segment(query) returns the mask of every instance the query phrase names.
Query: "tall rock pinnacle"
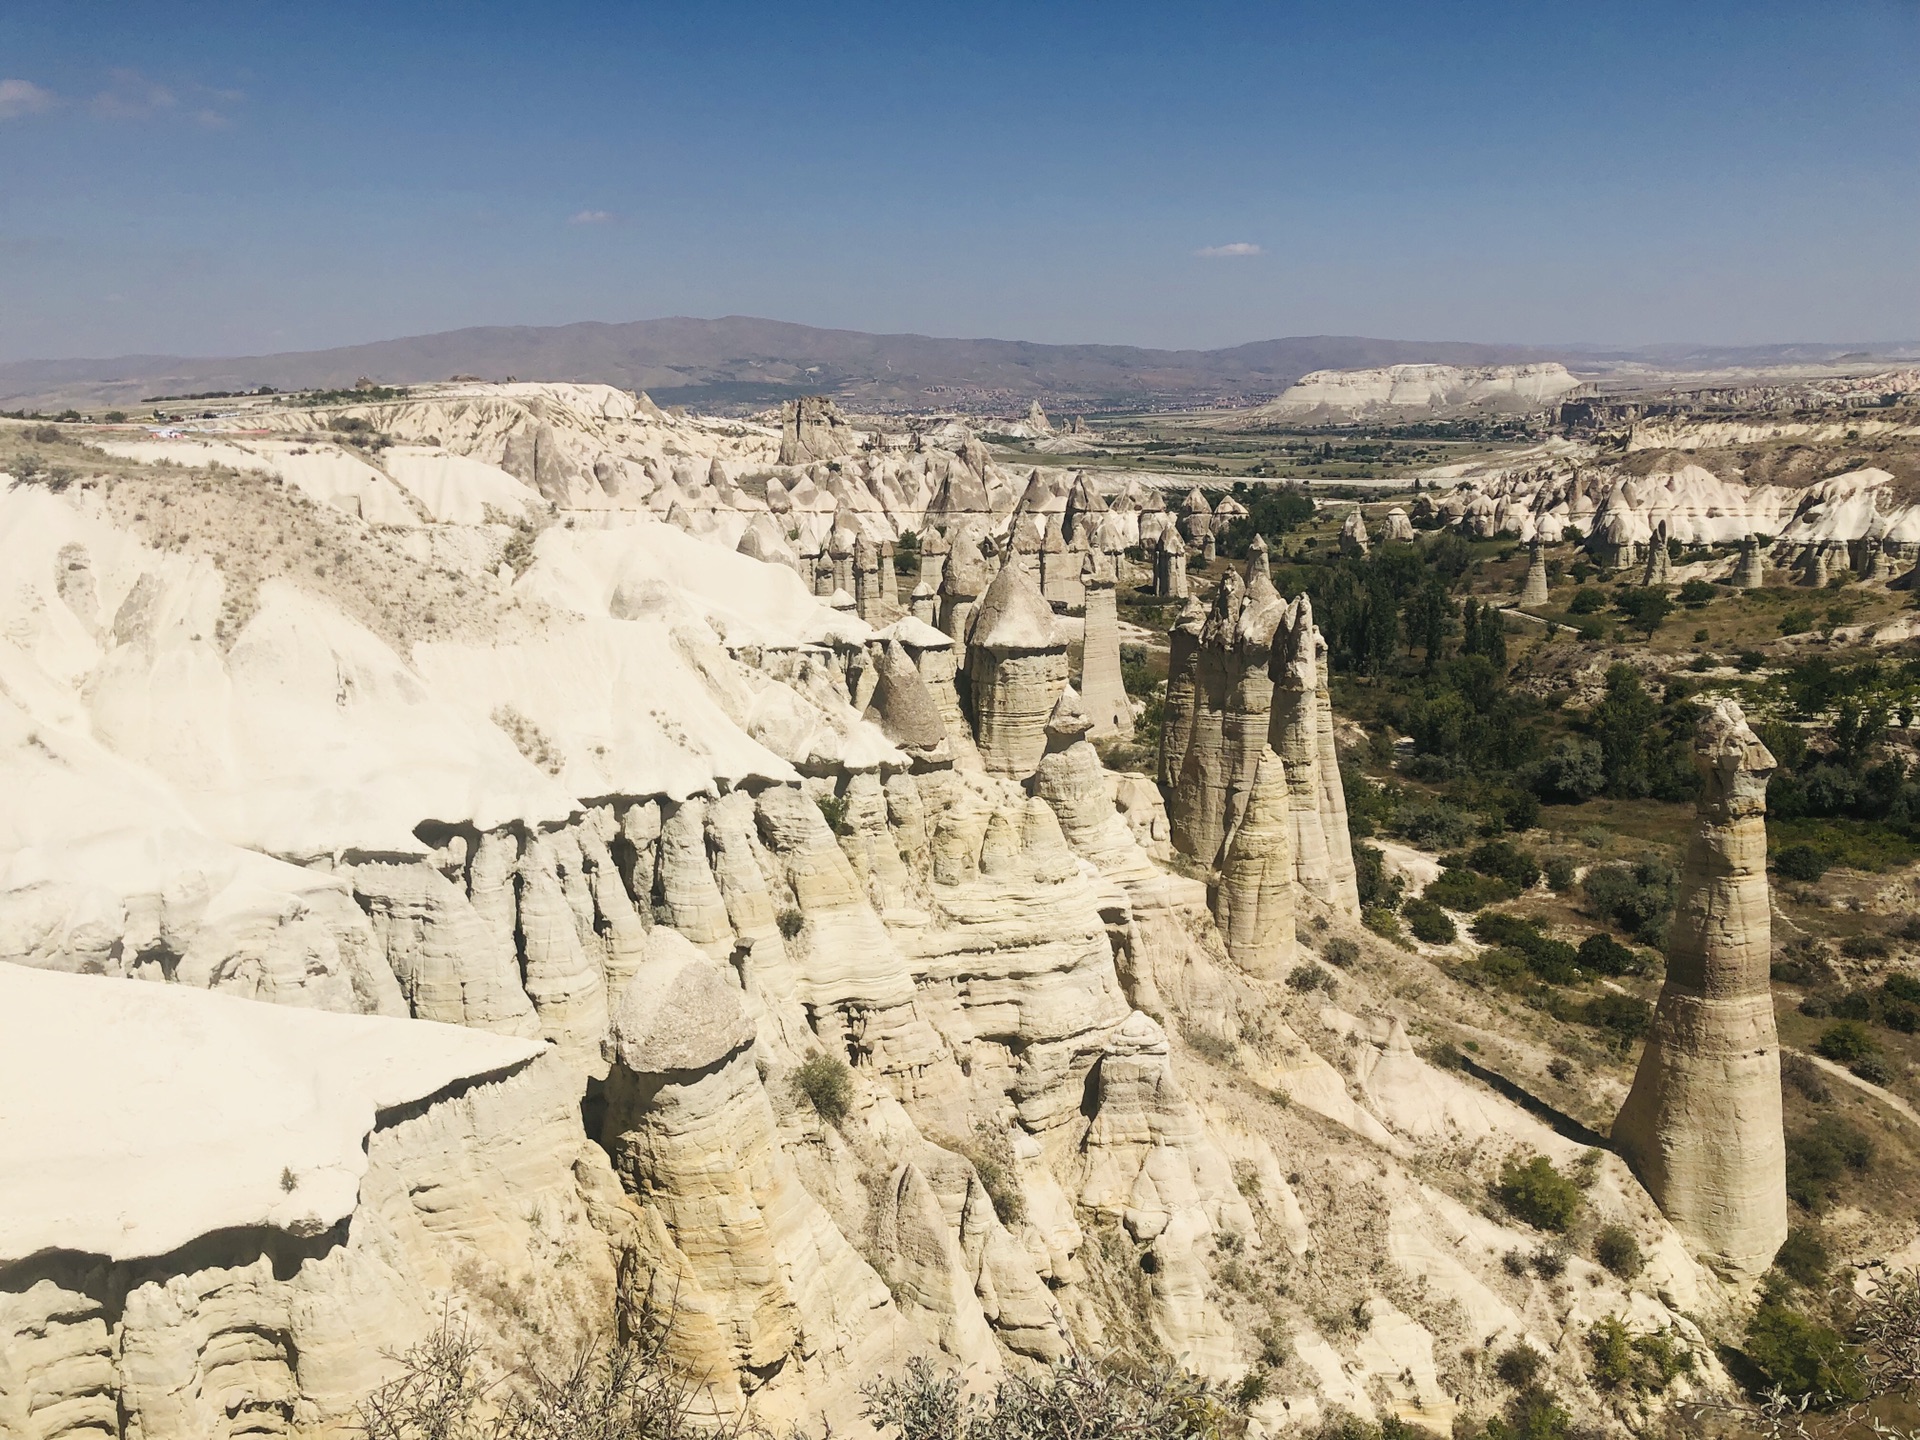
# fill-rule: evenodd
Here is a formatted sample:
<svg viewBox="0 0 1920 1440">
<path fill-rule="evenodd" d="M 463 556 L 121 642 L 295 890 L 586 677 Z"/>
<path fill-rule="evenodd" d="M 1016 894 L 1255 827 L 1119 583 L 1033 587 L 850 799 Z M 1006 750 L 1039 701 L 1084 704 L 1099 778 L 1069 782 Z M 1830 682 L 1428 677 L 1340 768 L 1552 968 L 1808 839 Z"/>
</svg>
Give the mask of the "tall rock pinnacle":
<svg viewBox="0 0 1920 1440">
<path fill-rule="evenodd" d="M 1776 762 L 1732 701 L 1716 701 L 1700 721 L 1692 754 L 1705 782 L 1683 871 L 1666 978 L 1632 1089 L 1612 1129 L 1617 1147 L 1677 1229 L 1716 1264 L 1737 1275 L 1756 1276 L 1770 1264 L 1788 1229 L 1779 1051 L 1770 988 L 1770 903 L 1766 874 L 1765 791 Z"/>
</svg>

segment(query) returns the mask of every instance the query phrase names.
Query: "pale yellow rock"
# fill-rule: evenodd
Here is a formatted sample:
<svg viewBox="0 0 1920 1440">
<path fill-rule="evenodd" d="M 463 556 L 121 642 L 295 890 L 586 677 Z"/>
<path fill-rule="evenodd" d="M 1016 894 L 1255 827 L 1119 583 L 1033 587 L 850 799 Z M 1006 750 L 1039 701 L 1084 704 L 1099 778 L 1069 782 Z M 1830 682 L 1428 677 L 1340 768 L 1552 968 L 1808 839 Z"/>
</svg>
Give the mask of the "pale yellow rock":
<svg viewBox="0 0 1920 1440">
<path fill-rule="evenodd" d="M 1278 978 L 1292 966 L 1294 946 L 1294 881 L 1290 825 L 1290 796 L 1283 764 L 1270 747 L 1262 753 L 1245 814 L 1227 845 L 1215 903 L 1215 916 L 1230 957 L 1246 972 L 1264 978 Z"/>
<path fill-rule="evenodd" d="M 1067 680 L 1066 647 L 1057 632 L 1050 609 L 1019 566 L 1009 564 L 988 589 L 974 618 L 969 654 L 977 742 L 984 765 L 990 774 L 1024 778 L 1032 773 L 1045 749 L 1045 722 Z"/>
<path fill-rule="evenodd" d="M 1668 969 L 1631 1092 L 1613 1127 L 1615 1143 L 1675 1227 L 1718 1267 L 1749 1278 L 1766 1270 L 1788 1229 L 1779 1052 L 1770 987 L 1770 902 L 1766 875 L 1765 790 L 1776 763 L 1732 701 L 1720 700 L 1702 715 L 1692 754 L 1704 781 L 1668 947 Z"/>
<path fill-rule="evenodd" d="M 1519 604 L 1523 606 L 1537 606 L 1546 604 L 1549 598 L 1549 590 L 1544 541 L 1537 535 L 1529 547 L 1530 553 L 1529 566 L 1519 594 Z"/>
<path fill-rule="evenodd" d="M 520 865 L 520 918 L 526 991 L 538 1015 L 541 1032 L 569 1063 L 591 1078 L 605 1077 L 605 1064 L 600 1052 L 608 1021 L 608 999 L 604 972 L 598 954 L 590 954 L 581 942 L 574 912 L 561 888 L 551 845 L 544 836 L 533 836 L 524 848 Z"/>
<path fill-rule="evenodd" d="M 1095 1109 L 1082 1142 L 1081 1205 L 1117 1217 L 1135 1240 L 1153 1251 L 1151 1325 L 1163 1344 L 1205 1375 L 1234 1373 L 1237 1363 L 1231 1329 L 1209 1297 L 1211 1285 L 1205 1258 L 1208 1239 L 1227 1229 L 1244 1236 L 1253 1229 L 1252 1215 L 1233 1182 L 1229 1161 L 1206 1134 L 1200 1115 L 1171 1075 L 1166 1037 L 1153 1020 L 1136 1012 L 1110 1036 L 1092 1082 Z"/>
<path fill-rule="evenodd" d="M 606 1144 L 625 1188 L 660 1212 L 703 1297 L 703 1309 L 726 1345 L 729 1370 L 746 1386 L 823 1348 L 843 1347 L 898 1320 L 883 1284 L 806 1191 L 777 1140 L 774 1117 L 751 1056 L 752 1024 L 722 972 L 687 942 L 664 939 L 623 997 L 612 1035 L 615 1060 L 607 1086 Z"/>
<path fill-rule="evenodd" d="M 1313 642 L 1321 682 L 1316 699 L 1316 742 L 1319 752 L 1319 804 L 1321 827 L 1326 838 L 1329 861 L 1329 886 L 1331 903 L 1356 919 L 1360 913 L 1356 870 L 1332 716 L 1325 640 L 1316 628 Z"/>
<path fill-rule="evenodd" d="M 378 946 L 397 979 L 414 1016 L 525 1037 L 541 1033 L 535 1009 L 522 985 L 510 937 L 505 950 L 461 891 L 427 866 L 370 863 L 353 867 L 354 891 L 369 912 Z"/>
<path fill-rule="evenodd" d="M 719 960 L 731 951 L 733 935 L 726 906 L 713 877 L 707 856 L 705 823 L 707 798 L 694 795 L 681 803 L 664 805 L 659 842 L 659 889 L 674 928 Z"/>
<path fill-rule="evenodd" d="M 1322 812 L 1321 749 L 1318 738 L 1320 671 L 1315 650 L 1316 631 L 1309 599 L 1303 595 L 1293 602 L 1291 619 L 1285 624 L 1285 641 L 1275 641 L 1272 664 L 1275 684 L 1269 742 L 1282 761 L 1288 781 L 1296 878 L 1307 893 L 1332 903 L 1332 864 Z"/>
<path fill-rule="evenodd" d="M 917 1166 L 909 1163 L 899 1167 L 886 1184 L 875 1226 L 882 1271 L 901 1313 L 930 1341 L 960 1365 L 998 1369 L 998 1355 L 990 1327 L 959 1246 L 938 1199 Z"/>
<path fill-rule="evenodd" d="M 1084 589 L 1084 634 L 1079 692 L 1096 735 L 1128 734 L 1133 724 L 1133 708 L 1125 690 L 1121 672 L 1115 585 L 1110 561 L 1092 565 L 1086 577 Z"/>
</svg>

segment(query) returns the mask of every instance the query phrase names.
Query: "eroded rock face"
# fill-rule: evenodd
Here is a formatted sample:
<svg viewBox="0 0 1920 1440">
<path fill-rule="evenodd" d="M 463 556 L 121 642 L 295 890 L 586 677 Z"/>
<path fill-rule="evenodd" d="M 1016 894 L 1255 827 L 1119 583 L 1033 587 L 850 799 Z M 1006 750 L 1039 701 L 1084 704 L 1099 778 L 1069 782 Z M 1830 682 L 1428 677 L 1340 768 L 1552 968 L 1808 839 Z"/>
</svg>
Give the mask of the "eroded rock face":
<svg viewBox="0 0 1920 1440">
<path fill-rule="evenodd" d="M 859 1343 L 896 1321 L 884 1285 L 807 1193 L 777 1140 L 774 1116 L 750 1054 L 754 1031 L 736 992 L 716 965 L 683 938 L 663 928 L 653 931 L 648 955 L 620 1002 L 611 1033 L 605 1143 L 625 1188 L 662 1216 L 672 1270 L 680 1275 L 681 1345 L 707 1362 L 707 1374 L 753 1384 L 820 1350 Z"/>
<path fill-rule="evenodd" d="M 834 459 L 851 453 L 858 443 L 852 428 L 840 414 L 834 402 L 827 396 L 805 396 L 784 403 L 782 409 L 782 433 L 777 462 L 783 465 L 797 465 Z"/>
<path fill-rule="evenodd" d="M 1701 720 L 1692 753 L 1705 782 L 1681 878 L 1681 890 L 1668 949 L 1668 969 L 1633 1087 L 1613 1127 L 1615 1143 L 1680 1233 L 1722 1267 L 1747 1277 L 1765 1270 L 1788 1232 L 1784 1144 L 1777 1036 L 1770 987 L 1770 906 L 1766 874 L 1765 789 L 1776 763 L 1732 701 L 1717 701 Z"/>
<path fill-rule="evenodd" d="M 1291 797 L 1282 761 L 1269 746 L 1260 757 L 1245 813 L 1226 847 L 1214 910 L 1230 958 L 1249 973 L 1268 978 L 1283 976 L 1292 965 L 1294 946 L 1294 871 L 1291 838 Z"/>
</svg>

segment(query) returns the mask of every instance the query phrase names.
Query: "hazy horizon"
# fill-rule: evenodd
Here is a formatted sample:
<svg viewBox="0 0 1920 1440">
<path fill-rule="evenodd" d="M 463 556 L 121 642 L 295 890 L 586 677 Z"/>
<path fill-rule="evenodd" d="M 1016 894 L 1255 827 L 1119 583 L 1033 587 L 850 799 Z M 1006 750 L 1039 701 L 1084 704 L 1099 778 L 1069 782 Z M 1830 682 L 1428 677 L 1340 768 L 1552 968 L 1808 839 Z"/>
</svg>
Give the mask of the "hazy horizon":
<svg viewBox="0 0 1920 1440">
<path fill-rule="evenodd" d="M 322 12 L 26 0 L 0 18 L 0 360 L 277 354 L 484 327 L 743 315 L 859 332 L 1204 350 L 1285 337 L 1336 335 L 1568 348 L 1909 344 L 1919 333 L 1920 5 L 1867 0 L 1813 10 L 1779 4 L 1620 5 L 1601 12 L 1495 3 L 1444 10 L 1398 2 L 1349 13 L 1292 5 L 973 7 L 936 12 L 847 3 L 802 14 L 777 6 L 666 7 L 339 4 Z"/>
</svg>

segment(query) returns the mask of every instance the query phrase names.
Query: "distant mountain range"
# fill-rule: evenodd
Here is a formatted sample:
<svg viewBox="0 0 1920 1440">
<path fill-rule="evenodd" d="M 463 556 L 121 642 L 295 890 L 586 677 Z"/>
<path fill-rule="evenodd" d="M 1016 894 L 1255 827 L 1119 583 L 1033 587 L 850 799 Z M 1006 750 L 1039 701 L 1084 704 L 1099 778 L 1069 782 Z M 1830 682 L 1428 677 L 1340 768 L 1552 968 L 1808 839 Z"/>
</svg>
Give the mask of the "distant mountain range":
<svg viewBox="0 0 1920 1440">
<path fill-rule="evenodd" d="M 826 393 L 854 410 L 1018 413 L 1034 398 L 1053 411 L 1088 411 L 1256 403 L 1273 398 L 1306 372 L 1419 362 L 1471 366 L 1559 361 L 1586 373 L 1630 363 L 1677 369 L 1808 364 L 1920 354 L 1914 345 L 1787 345 L 1735 348 L 1655 347 L 1635 352 L 1336 336 L 1291 337 L 1208 351 L 871 334 L 747 317 L 708 320 L 678 317 L 615 324 L 591 322 L 545 327 L 479 327 L 319 351 L 213 358 L 143 355 L 100 360 L 23 361 L 0 364 L 0 409 L 125 405 L 158 395 L 177 396 L 269 386 L 284 390 L 349 386 L 362 376 L 386 384 L 421 383 L 461 376 L 604 382 L 710 412 L 746 412 L 804 393 Z"/>
</svg>

